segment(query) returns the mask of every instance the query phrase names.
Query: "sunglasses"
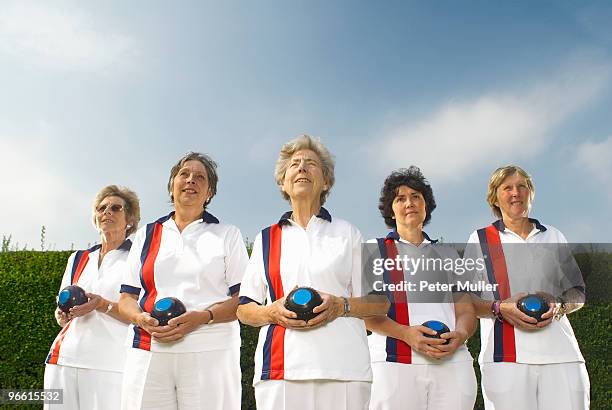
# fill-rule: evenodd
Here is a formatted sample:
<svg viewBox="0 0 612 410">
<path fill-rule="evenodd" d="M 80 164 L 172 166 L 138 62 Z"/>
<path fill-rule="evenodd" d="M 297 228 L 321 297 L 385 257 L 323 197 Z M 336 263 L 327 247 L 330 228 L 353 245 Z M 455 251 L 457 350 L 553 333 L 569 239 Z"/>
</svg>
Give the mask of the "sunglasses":
<svg viewBox="0 0 612 410">
<path fill-rule="evenodd" d="M 106 212 L 107 211 L 111 211 L 114 213 L 122 212 L 124 210 L 124 206 L 119 204 L 103 204 L 105 205 L 100 205 L 96 210 L 97 214 L 102 214 Z"/>
</svg>

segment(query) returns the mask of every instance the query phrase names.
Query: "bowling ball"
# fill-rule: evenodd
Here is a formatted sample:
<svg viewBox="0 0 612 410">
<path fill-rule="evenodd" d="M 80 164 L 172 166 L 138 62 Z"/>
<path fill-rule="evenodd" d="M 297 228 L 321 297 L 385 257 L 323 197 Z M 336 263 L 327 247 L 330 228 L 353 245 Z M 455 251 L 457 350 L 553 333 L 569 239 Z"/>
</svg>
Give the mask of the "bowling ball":
<svg viewBox="0 0 612 410">
<path fill-rule="evenodd" d="M 436 333 L 435 335 L 425 334 L 423 334 L 427 337 L 436 338 L 440 338 L 441 335 L 450 331 L 447 325 L 439 321 L 434 320 L 430 320 L 423 323 L 422 325 L 437 332 Z M 449 343 L 449 339 L 448 338 L 444 344 L 448 344 Z"/>
<path fill-rule="evenodd" d="M 542 321 L 542 315 L 549 310 L 549 305 L 544 298 L 539 295 L 535 294 L 530 294 L 522 298 L 517 301 L 517 306 L 519 310 L 527 315 L 536 319 L 539 321 Z"/>
<path fill-rule="evenodd" d="M 68 313 L 70 309 L 75 306 L 81 305 L 88 302 L 88 298 L 85 292 L 81 287 L 74 285 L 70 285 L 61 290 L 58 296 L 57 305 L 62 312 Z"/>
<path fill-rule="evenodd" d="M 186 313 L 186 309 L 183 303 L 179 299 L 172 297 L 167 297 L 161 299 L 156 302 L 150 314 L 154 318 L 158 320 L 160 326 L 164 326 L 167 325 L 168 321 L 185 313 Z"/>
<path fill-rule="evenodd" d="M 295 312 L 297 315 L 297 319 L 307 321 L 319 315 L 313 312 L 314 307 L 321 305 L 323 301 L 319 293 L 315 289 L 308 287 L 298 287 L 290 292 L 285 301 L 285 307 L 289 310 Z"/>
</svg>

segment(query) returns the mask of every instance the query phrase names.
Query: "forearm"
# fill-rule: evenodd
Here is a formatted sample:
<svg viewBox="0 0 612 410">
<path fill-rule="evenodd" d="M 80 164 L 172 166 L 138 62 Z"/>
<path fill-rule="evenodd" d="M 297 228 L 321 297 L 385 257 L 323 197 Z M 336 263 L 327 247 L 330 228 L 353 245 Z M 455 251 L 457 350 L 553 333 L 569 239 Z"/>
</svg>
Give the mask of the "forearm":
<svg viewBox="0 0 612 410">
<path fill-rule="evenodd" d="M 584 292 L 576 288 L 571 288 L 562 295 L 562 299 L 567 302 L 564 302 L 564 314 L 568 314 L 576 311 L 580 309 L 584 306 L 585 296 Z"/>
<path fill-rule="evenodd" d="M 367 295 L 369 296 L 347 298 L 351 310 L 347 316 L 365 319 L 378 316 L 385 316 L 389 310 L 390 304 L 386 296 L 378 295 Z M 344 301 L 341 297 L 342 305 L 344 305 Z M 343 310 L 344 306 L 342 306 Z"/>
<path fill-rule="evenodd" d="M 237 319 L 237 310 L 239 301 L 238 294 L 236 294 L 229 299 L 223 302 L 212 305 L 202 312 L 208 317 L 204 319 L 204 323 L 208 323 L 210 320 L 210 313 L 212 313 L 212 318 L 214 321 L 214 323 L 220 323 L 229 322 L 233 321 Z"/>
<path fill-rule="evenodd" d="M 143 313 L 137 302 L 136 296 L 131 295 L 127 293 L 122 293 L 119 300 L 117 312 L 119 317 L 121 317 L 123 321 L 130 323 L 136 323 L 136 319 L 139 314 Z"/>
<path fill-rule="evenodd" d="M 491 309 L 491 304 L 492 306 L 493 301 L 489 300 L 484 300 L 479 297 L 472 294 L 470 295 L 474 313 L 475 313 L 476 317 L 481 318 L 493 318 L 494 315 Z"/>
<path fill-rule="evenodd" d="M 124 323 L 131 323 L 130 320 L 121 315 L 119 309 L 119 302 L 112 302 L 109 300 L 100 297 L 100 301 L 96 310 L 101 313 L 106 314 L 110 316 L 115 319 Z M 111 308 L 109 309 L 109 304 Z"/>
<path fill-rule="evenodd" d="M 380 335 L 392 337 L 396 339 L 403 340 L 403 332 L 405 326 L 398 323 L 386 316 L 378 316 L 364 319 L 367 329 Z"/>
<path fill-rule="evenodd" d="M 250 302 L 250 303 L 239 305 L 237 311 L 237 316 L 240 321 L 245 324 L 251 326 L 256 327 L 260 327 L 272 323 L 268 308 L 265 306 L 260 305 L 255 302 Z"/>
<path fill-rule="evenodd" d="M 475 333 L 478 323 L 474 306 L 471 298 L 469 294 L 455 294 L 454 298 L 455 302 L 454 306 L 455 310 L 455 330 L 464 333 L 466 336 L 466 340 Z"/>
</svg>

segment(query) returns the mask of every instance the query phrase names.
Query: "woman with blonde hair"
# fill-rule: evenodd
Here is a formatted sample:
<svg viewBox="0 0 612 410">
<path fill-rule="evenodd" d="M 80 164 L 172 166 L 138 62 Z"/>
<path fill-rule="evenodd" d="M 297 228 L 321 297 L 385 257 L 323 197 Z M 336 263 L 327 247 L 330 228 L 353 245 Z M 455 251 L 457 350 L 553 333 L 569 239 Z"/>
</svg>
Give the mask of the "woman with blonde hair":
<svg viewBox="0 0 612 410">
<path fill-rule="evenodd" d="M 74 284 L 87 292 L 88 301 L 81 305 L 73 307 L 66 313 L 57 308 L 55 314 L 57 322 L 62 328 L 52 345 L 46 361 L 44 384 L 45 389 L 63 389 L 63 409 L 116 409 L 120 406 L 121 388 L 125 356 L 124 344 L 128 326 L 119 313 L 118 306 L 119 292 L 131 243 L 127 236 L 136 231 L 140 217 L 139 201 L 135 193 L 127 188 L 110 185 L 100 190 L 94 200 L 92 212 L 93 223 L 100 233 L 100 243 L 88 249 L 74 252 L 69 258 L 60 289 Z"/>
<path fill-rule="evenodd" d="M 496 169 L 491 175 L 488 185 L 487 201 L 498 220 L 486 227 L 473 232 L 469 239 L 465 257 L 482 258 L 486 261 L 486 269 L 478 274 L 495 290 L 473 297 L 475 310 L 480 319 L 481 349 L 479 360 L 482 377 L 482 389 L 486 410 L 545 409 L 573 410 L 589 408 L 589 380 L 584 361 L 567 315 L 582 307 L 585 298 L 582 277 L 568 248 L 565 236 L 557 229 L 529 216 L 535 193 L 535 187 L 531 176 L 519 166 L 509 165 Z M 541 304 L 544 312 L 539 319 L 528 314 L 528 309 L 518 309 L 522 299 L 529 294 L 538 295 L 543 302 L 532 296 L 530 304 L 534 306 Z"/>
</svg>

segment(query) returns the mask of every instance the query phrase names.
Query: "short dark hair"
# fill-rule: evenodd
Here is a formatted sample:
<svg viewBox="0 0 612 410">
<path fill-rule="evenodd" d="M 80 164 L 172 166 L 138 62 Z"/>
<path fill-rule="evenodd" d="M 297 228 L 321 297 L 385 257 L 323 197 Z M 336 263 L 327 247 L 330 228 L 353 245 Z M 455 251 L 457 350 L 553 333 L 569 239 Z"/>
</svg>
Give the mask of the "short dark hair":
<svg viewBox="0 0 612 410">
<path fill-rule="evenodd" d="M 204 209 L 211 201 L 217 191 L 218 176 L 216 171 L 217 165 L 215 161 L 208 155 L 197 152 L 189 152 L 179 159 L 179 160 L 171 169 L 167 187 L 171 203 L 174 203 L 173 190 L 174 179 L 186 162 L 194 160 L 200 161 L 205 168 L 207 173 L 210 196 L 208 200 L 204 205 Z"/>
<path fill-rule="evenodd" d="M 419 168 L 415 166 L 411 166 L 408 168 L 402 168 L 392 172 L 385 180 L 379 199 L 379 209 L 386 225 L 390 228 L 396 228 L 396 222 L 392 207 L 393 202 L 401 186 L 407 186 L 421 193 L 424 197 L 426 208 L 426 216 L 423 225 L 425 225 L 431 220 L 431 214 L 436 207 L 436 205 L 432 189 L 428 181 L 427 181 Z"/>
</svg>

